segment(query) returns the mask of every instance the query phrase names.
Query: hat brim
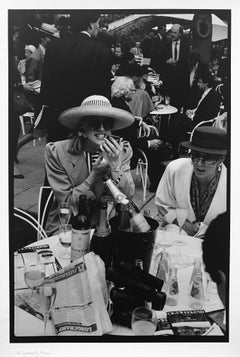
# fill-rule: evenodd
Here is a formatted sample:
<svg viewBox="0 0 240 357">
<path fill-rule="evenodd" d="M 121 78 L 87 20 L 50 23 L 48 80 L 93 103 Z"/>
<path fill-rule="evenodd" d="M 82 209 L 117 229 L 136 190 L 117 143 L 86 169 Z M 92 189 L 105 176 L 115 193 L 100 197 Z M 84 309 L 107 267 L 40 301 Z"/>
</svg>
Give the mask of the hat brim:
<svg viewBox="0 0 240 357">
<path fill-rule="evenodd" d="M 206 153 L 213 154 L 227 154 L 227 149 L 213 149 L 203 148 L 198 146 L 192 145 L 192 143 L 188 141 L 185 141 L 180 143 L 180 145 L 181 145 L 189 149 L 190 149 Z"/>
<path fill-rule="evenodd" d="M 135 121 L 134 117 L 131 113 L 121 109 L 112 107 L 82 107 L 78 106 L 80 107 L 75 107 L 67 110 L 61 113 L 59 117 L 61 124 L 75 131 L 76 131 L 82 128 L 86 122 L 87 117 L 92 117 L 93 115 L 96 119 L 104 117 L 111 118 L 113 119 L 113 126 L 111 130 L 118 130 L 129 126 Z"/>
</svg>

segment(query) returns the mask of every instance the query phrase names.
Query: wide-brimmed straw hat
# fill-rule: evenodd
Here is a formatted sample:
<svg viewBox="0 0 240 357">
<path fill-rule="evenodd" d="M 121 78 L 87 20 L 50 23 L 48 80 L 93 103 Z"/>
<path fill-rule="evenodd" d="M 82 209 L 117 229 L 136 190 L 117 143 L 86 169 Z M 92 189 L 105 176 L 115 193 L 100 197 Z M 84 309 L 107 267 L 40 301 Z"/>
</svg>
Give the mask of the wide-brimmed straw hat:
<svg viewBox="0 0 240 357">
<path fill-rule="evenodd" d="M 227 132 L 224 130 L 217 128 L 213 127 L 209 127 L 205 126 L 207 127 L 199 127 L 195 129 L 193 133 L 192 140 L 190 141 L 186 141 L 181 143 L 181 145 L 187 148 L 198 151 L 211 154 L 226 154 L 227 152 Z"/>
<path fill-rule="evenodd" d="M 130 126 L 134 121 L 134 117 L 131 113 L 121 109 L 114 108 L 106 97 L 98 95 L 93 95 L 84 99 L 80 106 L 69 109 L 61 113 L 59 117 L 61 124 L 75 131 L 81 129 L 87 121 L 87 117 L 95 117 L 96 121 L 102 119 L 103 117 L 108 118 L 112 118 L 113 122 L 112 130 L 117 130 L 126 127 Z"/>
</svg>

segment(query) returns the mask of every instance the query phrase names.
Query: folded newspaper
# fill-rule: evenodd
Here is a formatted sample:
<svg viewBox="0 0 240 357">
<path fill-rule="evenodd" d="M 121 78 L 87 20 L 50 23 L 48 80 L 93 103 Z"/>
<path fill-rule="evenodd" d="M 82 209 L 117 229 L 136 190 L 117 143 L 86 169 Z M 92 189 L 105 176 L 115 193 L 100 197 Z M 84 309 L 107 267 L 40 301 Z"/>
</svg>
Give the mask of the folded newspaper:
<svg viewBox="0 0 240 357">
<path fill-rule="evenodd" d="M 107 311 L 108 297 L 108 291 L 105 276 L 105 267 L 100 257 L 92 252 L 90 252 L 44 280 L 49 281 L 55 281 L 57 285 L 57 294 L 52 314 L 52 318 L 57 335 L 78 335 L 87 336 L 101 335 L 110 332 L 112 329 L 111 321 Z"/>
</svg>

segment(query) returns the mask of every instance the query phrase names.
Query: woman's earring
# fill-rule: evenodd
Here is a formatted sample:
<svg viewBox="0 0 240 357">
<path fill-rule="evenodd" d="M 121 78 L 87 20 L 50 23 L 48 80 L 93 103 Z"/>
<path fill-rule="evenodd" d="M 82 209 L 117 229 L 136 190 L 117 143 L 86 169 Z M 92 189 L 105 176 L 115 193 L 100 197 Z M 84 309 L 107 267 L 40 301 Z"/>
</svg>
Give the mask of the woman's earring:
<svg viewBox="0 0 240 357">
<path fill-rule="evenodd" d="M 218 164 L 218 172 L 221 172 L 222 168 L 222 163 Z"/>
<path fill-rule="evenodd" d="M 84 137 L 85 138 L 86 137 L 84 133 L 80 131 L 78 131 L 78 136 L 80 137 Z"/>
</svg>

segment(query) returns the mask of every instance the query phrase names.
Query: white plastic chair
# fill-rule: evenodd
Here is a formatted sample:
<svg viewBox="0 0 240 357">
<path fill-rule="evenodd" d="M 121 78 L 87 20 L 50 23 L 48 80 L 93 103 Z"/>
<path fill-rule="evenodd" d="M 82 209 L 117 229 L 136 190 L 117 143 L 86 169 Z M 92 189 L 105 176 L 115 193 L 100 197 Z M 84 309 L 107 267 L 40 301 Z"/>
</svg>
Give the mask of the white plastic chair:
<svg viewBox="0 0 240 357">
<path fill-rule="evenodd" d="M 215 123 L 215 119 L 216 118 L 204 121 L 199 122 L 193 129 L 190 136 L 190 141 L 192 141 L 193 134 L 197 127 L 198 128 L 200 126 L 204 126 L 205 124 L 209 124 L 211 123 L 213 127 L 214 121 Z"/>
<path fill-rule="evenodd" d="M 36 219 L 28 213 L 23 210 L 16 207 L 14 207 L 14 216 L 24 221 L 30 225 L 36 230 L 37 234 L 37 240 L 42 239 L 48 238 L 46 232 Z"/>
<path fill-rule="evenodd" d="M 50 186 L 41 186 L 40 188 L 38 202 L 38 224 L 43 227 L 45 226 L 46 215 L 50 206 L 55 198 L 54 197 L 52 189 Z M 38 236 L 38 240 L 41 239 L 39 234 Z M 43 197 L 45 200 L 44 204 L 43 202 Z"/>
</svg>

